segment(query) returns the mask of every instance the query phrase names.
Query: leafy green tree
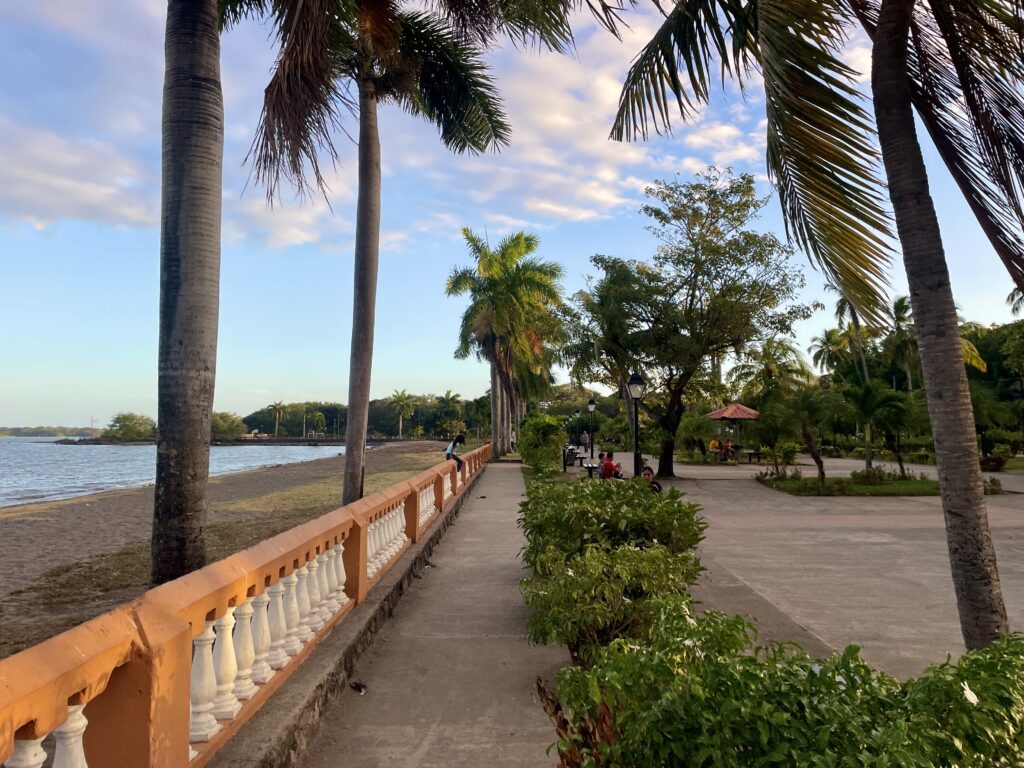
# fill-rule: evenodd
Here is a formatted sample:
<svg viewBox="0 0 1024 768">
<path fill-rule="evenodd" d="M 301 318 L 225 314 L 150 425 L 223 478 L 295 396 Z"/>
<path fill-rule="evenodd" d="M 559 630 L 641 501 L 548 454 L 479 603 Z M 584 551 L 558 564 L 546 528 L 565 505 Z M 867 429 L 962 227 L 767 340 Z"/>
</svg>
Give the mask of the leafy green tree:
<svg viewBox="0 0 1024 768">
<path fill-rule="evenodd" d="M 398 418 L 398 436 L 401 440 L 403 432 L 403 420 L 412 417 L 415 412 L 416 404 L 416 398 L 408 394 L 405 389 L 400 390 L 395 390 L 391 398 L 391 402 Z"/>
<path fill-rule="evenodd" d="M 120 442 L 136 442 L 149 441 L 158 437 L 156 423 L 152 418 L 141 414 L 130 412 L 120 412 L 114 416 L 102 435 L 103 438 Z"/>
<path fill-rule="evenodd" d="M 833 393 L 825 391 L 813 386 L 804 385 L 794 390 L 789 401 L 790 409 L 805 447 L 816 465 L 819 491 L 824 492 L 826 484 L 826 475 L 823 459 L 815 435 L 830 414 L 828 399 Z"/>
<path fill-rule="evenodd" d="M 168 0 L 165 31 L 165 74 L 163 92 L 159 318 L 157 395 L 160 430 L 157 443 L 153 521 L 151 541 L 151 581 L 158 585 L 206 565 L 205 535 L 211 422 L 214 395 L 218 329 L 224 117 L 220 75 L 219 13 L 217 0 Z"/>
<path fill-rule="evenodd" d="M 326 429 L 326 416 L 322 411 L 316 410 L 310 415 L 310 424 L 315 433 L 324 433 Z"/>
<path fill-rule="evenodd" d="M 804 282 L 800 271 L 789 264 L 790 251 L 777 238 L 748 228 L 766 201 L 757 198 L 752 176 L 733 177 L 728 173 L 709 168 L 692 183 L 658 182 L 646 192 L 651 201 L 640 210 L 654 221 L 650 229 L 662 243 L 652 262 L 627 261 L 609 256 L 594 256 L 592 262 L 603 272 L 590 289 L 577 295 L 576 327 L 586 327 L 597 339 L 596 349 L 584 349 L 573 370 L 579 378 L 641 371 L 651 393 L 639 404 L 662 431 L 658 476 L 672 476 L 676 434 L 684 411 L 684 397 L 694 380 L 704 376 L 714 358 L 761 339 L 787 335 L 794 321 L 810 315 L 810 307 L 793 302 Z M 622 380 L 607 382 L 619 388 Z"/>
<path fill-rule="evenodd" d="M 741 399 L 754 403 L 761 403 L 782 396 L 810 380 L 812 374 L 799 351 L 787 338 L 766 338 L 760 344 L 746 347 L 741 353 L 737 363 L 729 372 L 729 378 L 732 385 L 739 390 Z"/>
<path fill-rule="evenodd" d="M 213 412 L 211 420 L 211 439 L 216 442 L 237 440 L 241 436 L 246 433 L 247 429 L 245 422 L 240 416 L 234 413 L 226 412 Z"/>
</svg>

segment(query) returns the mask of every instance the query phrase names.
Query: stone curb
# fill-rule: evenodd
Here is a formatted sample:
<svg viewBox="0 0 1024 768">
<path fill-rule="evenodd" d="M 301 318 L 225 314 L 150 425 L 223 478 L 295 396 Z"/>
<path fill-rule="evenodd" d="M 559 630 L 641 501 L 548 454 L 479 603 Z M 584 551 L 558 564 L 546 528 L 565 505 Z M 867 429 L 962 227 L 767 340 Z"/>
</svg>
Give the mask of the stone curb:
<svg viewBox="0 0 1024 768">
<path fill-rule="evenodd" d="M 356 662 L 372 646 L 375 636 L 390 618 L 411 583 L 426 567 L 431 554 L 457 516 L 483 473 L 479 472 L 460 493 L 451 508 L 432 524 L 424 538 L 412 545 L 371 590 L 362 604 L 358 605 L 336 626 L 276 693 L 207 764 L 209 768 L 297 768 L 302 762 L 302 755 L 315 735 L 323 715 L 333 701 L 344 692 Z"/>
</svg>

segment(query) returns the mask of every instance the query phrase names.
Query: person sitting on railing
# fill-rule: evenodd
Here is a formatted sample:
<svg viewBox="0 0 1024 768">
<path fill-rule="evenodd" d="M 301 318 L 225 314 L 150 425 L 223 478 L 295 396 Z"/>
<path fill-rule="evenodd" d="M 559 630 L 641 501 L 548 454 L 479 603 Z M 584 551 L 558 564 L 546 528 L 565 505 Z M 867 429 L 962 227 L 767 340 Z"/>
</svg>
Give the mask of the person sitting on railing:
<svg viewBox="0 0 1024 768">
<path fill-rule="evenodd" d="M 461 472 L 464 463 L 458 454 L 457 449 L 459 445 L 465 445 L 465 435 L 460 433 L 453 440 L 445 449 L 445 454 L 446 460 L 453 460 L 456 462 L 458 471 Z"/>
</svg>

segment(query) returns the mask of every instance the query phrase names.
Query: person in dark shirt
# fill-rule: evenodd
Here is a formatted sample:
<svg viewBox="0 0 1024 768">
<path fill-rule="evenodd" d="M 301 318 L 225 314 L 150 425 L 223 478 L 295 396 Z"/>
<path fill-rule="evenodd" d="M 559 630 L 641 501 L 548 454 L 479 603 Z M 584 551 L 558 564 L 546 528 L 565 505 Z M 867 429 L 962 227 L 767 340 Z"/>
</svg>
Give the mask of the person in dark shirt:
<svg viewBox="0 0 1024 768">
<path fill-rule="evenodd" d="M 465 445 L 465 434 L 458 434 L 453 440 L 445 449 L 445 455 L 447 460 L 453 460 L 456 462 L 458 471 L 461 472 L 463 464 L 463 461 L 458 454 L 457 450 L 459 445 Z"/>
<path fill-rule="evenodd" d="M 661 493 L 663 489 L 660 483 L 654 479 L 654 471 L 651 466 L 648 465 L 643 467 L 642 473 L 642 477 L 648 484 L 651 490 L 655 493 Z"/>
</svg>

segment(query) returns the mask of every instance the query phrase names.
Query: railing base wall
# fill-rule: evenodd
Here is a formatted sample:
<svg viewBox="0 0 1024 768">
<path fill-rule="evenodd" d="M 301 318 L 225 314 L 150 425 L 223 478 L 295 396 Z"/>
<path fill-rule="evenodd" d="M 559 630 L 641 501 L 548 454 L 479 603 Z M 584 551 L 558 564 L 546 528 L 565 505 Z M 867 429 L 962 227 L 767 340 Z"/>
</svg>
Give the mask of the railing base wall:
<svg viewBox="0 0 1024 768">
<path fill-rule="evenodd" d="M 414 579 L 423 572 L 434 549 L 444 536 L 484 472 L 480 472 L 463 487 L 415 544 L 408 547 L 395 565 L 381 576 L 367 595 L 366 601 L 354 607 L 345 620 L 334 627 L 274 696 L 241 728 L 237 738 L 231 739 L 209 760 L 208 768 L 297 768 L 304 763 L 301 756 L 316 733 L 321 718 L 329 706 L 345 689 L 357 661 L 372 645 L 377 634 L 387 622 Z"/>
</svg>

